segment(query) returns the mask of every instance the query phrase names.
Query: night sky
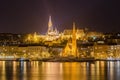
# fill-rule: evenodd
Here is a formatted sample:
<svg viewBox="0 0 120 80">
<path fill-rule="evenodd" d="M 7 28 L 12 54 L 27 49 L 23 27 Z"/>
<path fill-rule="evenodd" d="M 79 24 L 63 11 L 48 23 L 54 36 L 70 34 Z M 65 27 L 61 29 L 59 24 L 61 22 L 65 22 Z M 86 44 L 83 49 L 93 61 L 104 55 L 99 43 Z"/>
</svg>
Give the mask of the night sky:
<svg viewBox="0 0 120 80">
<path fill-rule="evenodd" d="M 42 33 L 40 34 L 46 33 L 49 15 L 51 14 L 54 27 L 56 27 L 59 31 L 63 31 L 65 29 L 71 29 L 72 27 L 72 22 L 76 22 L 76 27 L 79 28 L 83 28 L 87 27 L 89 30 L 103 32 L 120 32 L 120 7 L 119 0 L 0 0 L 0 33 L 30 33 L 35 32 Z"/>
</svg>

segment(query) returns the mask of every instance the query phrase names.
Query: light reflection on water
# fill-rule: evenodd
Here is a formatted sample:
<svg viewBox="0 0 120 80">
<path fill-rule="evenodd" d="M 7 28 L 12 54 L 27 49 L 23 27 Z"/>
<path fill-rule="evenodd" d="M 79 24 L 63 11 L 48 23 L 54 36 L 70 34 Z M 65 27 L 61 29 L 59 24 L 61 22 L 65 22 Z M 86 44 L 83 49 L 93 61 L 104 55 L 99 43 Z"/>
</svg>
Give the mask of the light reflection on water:
<svg viewBox="0 0 120 80">
<path fill-rule="evenodd" d="M 118 61 L 100 61 L 92 62 L 94 63 L 88 62 L 45 62 L 33 61 L 29 62 L 23 61 L 19 62 L 15 61 L 0 61 L 0 80 L 119 80 L 120 78 L 120 62 Z"/>
</svg>

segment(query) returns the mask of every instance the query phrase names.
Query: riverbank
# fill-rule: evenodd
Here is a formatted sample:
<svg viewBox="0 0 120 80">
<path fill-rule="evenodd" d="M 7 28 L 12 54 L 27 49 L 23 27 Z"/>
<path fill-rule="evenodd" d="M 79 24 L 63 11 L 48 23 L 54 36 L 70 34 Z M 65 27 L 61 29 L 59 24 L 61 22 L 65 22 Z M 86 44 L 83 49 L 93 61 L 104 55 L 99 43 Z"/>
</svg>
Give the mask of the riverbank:
<svg viewBox="0 0 120 80">
<path fill-rule="evenodd" d="M 14 59 L 16 58 L 12 59 L 9 59 L 5 58 L 7 59 L 3 58 L 5 59 L 0 59 L 0 61 L 35 61 L 48 62 L 88 62 L 101 61 L 120 61 L 120 59 L 102 59 L 88 58 L 81 58 L 67 57 L 61 57 L 57 58 L 48 58 L 36 59 L 32 59 L 22 58 L 18 58 Z"/>
<path fill-rule="evenodd" d="M 39 61 L 52 62 L 85 62 L 90 61 L 88 62 L 92 61 L 96 61 L 95 60 L 94 58 L 88 58 L 82 59 L 71 57 L 60 57 L 58 58 L 54 58 L 42 59 Z"/>
</svg>

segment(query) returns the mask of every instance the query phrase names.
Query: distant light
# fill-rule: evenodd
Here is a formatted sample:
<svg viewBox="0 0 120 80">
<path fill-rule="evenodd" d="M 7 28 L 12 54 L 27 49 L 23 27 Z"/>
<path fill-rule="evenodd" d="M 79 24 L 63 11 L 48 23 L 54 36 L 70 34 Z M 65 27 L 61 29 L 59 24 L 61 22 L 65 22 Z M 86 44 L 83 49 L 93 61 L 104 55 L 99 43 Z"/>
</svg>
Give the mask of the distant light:
<svg viewBox="0 0 120 80">
<path fill-rule="evenodd" d="M 117 35 L 120 36 L 120 34 Z"/>
<path fill-rule="evenodd" d="M 96 38 L 94 35 L 93 37 L 94 41 Z"/>
<path fill-rule="evenodd" d="M 103 41 L 99 41 L 96 43 L 99 43 L 103 44 L 105 42 Z"/>
<path fill-rule="evenodd" d="M 18 35 L 19 39 L 21 36 L 22 35 Z"/>
</svg>

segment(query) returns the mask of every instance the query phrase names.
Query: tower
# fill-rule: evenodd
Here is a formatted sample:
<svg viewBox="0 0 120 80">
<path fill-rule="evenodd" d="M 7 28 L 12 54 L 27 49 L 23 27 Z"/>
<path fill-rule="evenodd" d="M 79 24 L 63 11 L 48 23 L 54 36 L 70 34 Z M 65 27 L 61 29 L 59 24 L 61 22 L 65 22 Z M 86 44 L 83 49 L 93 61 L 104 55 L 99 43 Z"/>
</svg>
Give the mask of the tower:
<svg viewBox="0 0 120 80">
<path fill-rule="evenodd" d="M 58 37 L 59 39 L 59 33 L 57 29 L 55 28 L 54 30 L 51 18 L 51 16 L 49 16 L 48 27 L 48 29 L 46 35 L 46 39 L 44 40 L 48 41 L 52 41 L 57 39 Z"/>
<path fill-rule="evenodd" d="M 48 32 L 46 33 L 50 34 L 48 33 L 53 32 L 53 26 L 51 18 L 51 16 L 49 16 L 48 27 Z"/>
<path fill-rule="evenodd" d="M 75 23 L 73 21 L 73 27 L 72 40 L 72 55 L 76 57 L 77 57 L 77 51 L 76 38 L 76 34 Z"/>
<path fill-rule="evenodd" d="M 73 23 L 73 28 L 72 35 L 72 39 L 68 39 L 70 40 L 68 41 L 66 46 L 64 50 L 63 51 L 62 56 L 67 56 L 71 55 L 75 57 L 77 57 L 77 48 L 76 35 L 75 23 Z"/>
</svg>

